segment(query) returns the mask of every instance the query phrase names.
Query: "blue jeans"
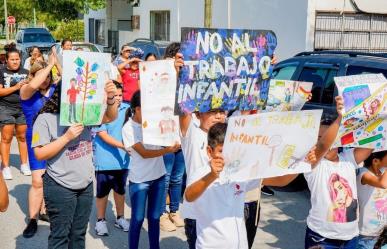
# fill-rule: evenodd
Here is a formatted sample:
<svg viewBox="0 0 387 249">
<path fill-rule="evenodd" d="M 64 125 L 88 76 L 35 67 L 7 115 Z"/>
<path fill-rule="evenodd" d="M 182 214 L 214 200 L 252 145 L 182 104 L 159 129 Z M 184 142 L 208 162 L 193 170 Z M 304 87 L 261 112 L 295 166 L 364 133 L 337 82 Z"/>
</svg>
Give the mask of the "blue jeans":
<svg viewBox="0 0 387 249">
<path fill-rule="evenodd" d="M 158 179 L 141 183 L 137 183 L 129 182 L 129 192 L 132 210 L 128 237 L 129 243 L 129 249 L 137 249 L 139 244 L 140 234 L 145 215 L 145 210 L 146 202 L 148 201 L 147 211 L 149 243 L 150 249 L 159 249 L 159 240 L 160 230 L 159 225 L 160 217 L 163 212 L 163 203 L 165 203 L 164 193 L 165 187 L 165 176 L 163 176 Z"/>
<path fill-rule="evenodd" d="M 166 184 L 165 187 L 165 198 L 169 192 L 170 200 L 169 211 L 174 212 L 178 211 L 181 198 L 182 187 L 183 177 L 185 170 L 185 164 L 183 154 L 181 150 L 179 152 L 164 155 L 164 163 L 167 171 L 165 179 Z M 166 208 L 166 204 L 164 200 L 163 211 L 167 212 Z"/>
<path fill-rule="evenodd" d="M 313 246 L 321 246 L 325 249 L 356 249 L 358 242 L 358 238 L 357 236 L 353 238 L 350 240 L 342 240 L 328 239 L 313 231 L 307 227 L 306 231 L 305 242 L 305 249 L 308 249 Z"/>
<path fill-rule="evenodd" d="M 43 186 L 44 198 L 50 222 L 50 234 L 48 238 L 48 249 L 81 249 L 85 248 L 85 237 L 93 200 L 93 185 L 91 182 L 85 189 L 75 190 L 69 189 L 62 186 L 57 183 L 46 173 L 43 177 Z"/>
<path fill-rule="evenodd" d="M 184 225 L 185 230 L 185 234 L 187 238 L 187 242 L 189 247 L 189 249 L 195 249 L 196 247 L 197 234 L 196 227 L 196 220 L 192 219 L 186 219 L 188 218 L 184 219 L 185 227 Z"/>
<path fill-rule="evenodd" d="M 378 238 L 376 237 L 364 236 L 360 235 L 359 237 L 358 246 L 357 244 L 357 249 L 373 249 L 375 244 L 376 243 Z"/>
</svg>

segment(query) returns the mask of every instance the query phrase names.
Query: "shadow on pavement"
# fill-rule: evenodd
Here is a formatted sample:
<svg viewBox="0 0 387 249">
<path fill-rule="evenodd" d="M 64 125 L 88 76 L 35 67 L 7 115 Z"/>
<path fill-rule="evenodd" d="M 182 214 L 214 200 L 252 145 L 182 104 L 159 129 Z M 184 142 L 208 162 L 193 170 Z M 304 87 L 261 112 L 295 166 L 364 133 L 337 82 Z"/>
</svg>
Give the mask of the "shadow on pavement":
<svg viewBox="0 0 387 249">
<path fill-rule="evenodd" d="M 15 186 L 14 187 L 13 189 L 9 191 L 9 194 L 15 198 L 20 208 L 25 215 L 25 217 L 28 217 L 28 193 L 30 188 L 30 184 L 19 184 Z"/>
<path fill-rule="evenodd" d="M 15 249 L 38 249 L 47 248 L 48 239 L 49 233 L 49 223 L 39 221 L 38 224 L 38 230 L 34 237 L 30 238 L 27 239 L 22 236 L 22 233 L 24 228 L 24 226 L 20 232 L 20 235 L 16 237 L 16 245 Z"/>
<path fill-rule="evenodd" d="M 160 244 L 160 248 L 163 249 L 173 248 L 186 249 L 186 248 L 188 249 L 188 245 L 186 241 L 181 240 L 180 238 L 174 237 L 169 237 L 161 239 Z"/>
</svg>

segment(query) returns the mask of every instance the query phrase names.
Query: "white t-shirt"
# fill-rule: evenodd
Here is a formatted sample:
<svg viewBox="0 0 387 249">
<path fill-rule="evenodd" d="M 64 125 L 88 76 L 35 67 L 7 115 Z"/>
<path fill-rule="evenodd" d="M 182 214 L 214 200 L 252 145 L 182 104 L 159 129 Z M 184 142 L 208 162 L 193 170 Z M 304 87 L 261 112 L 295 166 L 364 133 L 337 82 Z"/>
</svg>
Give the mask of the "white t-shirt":
<svg viewBox="0 0 387 249">
<path fill-rule="evenodd" d="M 112 80 L 117 80 L 117 79 L 119 75 L 119 71 L 117 67 L 118 66 L 116 66 L 112 63 L 110 63 L 110 71 L 111 75 L 110 76 Z"/>
<path fill-rule="evenodd" d="M 307 224 L 310 229 L 324 237 L 331 239 L 346 240 L 350 240 L 359 234 L 358 223 L 358 207 L 356 181 L 356 171 L 357 165 L 354 156 L 353 149 L 339 153 L 339 162 L 333 162 L 323 158 L 317 166 L 310 172 L 304 174 L 306 180 L 311 193 L 311 208 L 307 220 Z"/>
<path fill-rule="evenodd" d="M 27 70 L 30 70 L 31 66 L 30 63 L 31 57 L 29 57 L 25 60 L 23 68 Z"/>
<path fill-rule="evenodd" d="M 126 149 L 130 153 L 131 157 L 129 165 L 129 181 L 136 183 L 144 182 L 154 180 L 159 178 L 166 173 L 164 161 L 162 156 L 154 158 L 145 159 L 132 148 L 132 146 L 138 143 L 142 143 L 143 141 L 141 124 L 135 122 L 130 118 L 127 123 L 123 127 L 122 132 L 123 142 Z M 157 150 L 162 149 L 162 147 L 153 145 L 147 145 L 143 144 L 144 148 L 148 150 Z"/>
<path fill-rule="evenodd" d="M 357 177 L 357 184 L 359 203 L 360 214 L 359 221 L 359 226 L 360 234 L 364 236 L 379 236 L 381 231 L 387 223 L 387 190 L 385 189 L 378 188 L 368 185 L 364 185 L 361 183 L 361 179 L 366 172 L 373 173 L 366 168 L 361 168 Z"/>
<path fill-rule="evenodd" d="M 181 144 L 183 155 L 185 160 L 187 179 L 186 185 L 188 186 L 193 183 L 193 172 L 207 167 L 209 160 L 207 153 L 207 133 L 202 130 L 199 126 L 199 122 L 196 122 L 192 119 L 187 130 L 186 135 L 181 137 Z M 195 219 L 192 204 L 184 200 L 181 210 L 181 213 L 184 218 Z"/>
<path fill-rule="evenodd" d="M 255 180 L 247 182 L 222 184 L 217 180 L 209 186 L 199 198 L 193 202 L 195 208 L 197 236 L 196 245 L 196 249 L 247 249 L 248 245 L 244 217 L 244 204 L 246 192 L 256 188 L 260 185 L 260 180 Z M 205 169 L 204 167 L 193 173 L 194 182 L 210 172 L 210 167 L 207 162 Z"/>
</svg>

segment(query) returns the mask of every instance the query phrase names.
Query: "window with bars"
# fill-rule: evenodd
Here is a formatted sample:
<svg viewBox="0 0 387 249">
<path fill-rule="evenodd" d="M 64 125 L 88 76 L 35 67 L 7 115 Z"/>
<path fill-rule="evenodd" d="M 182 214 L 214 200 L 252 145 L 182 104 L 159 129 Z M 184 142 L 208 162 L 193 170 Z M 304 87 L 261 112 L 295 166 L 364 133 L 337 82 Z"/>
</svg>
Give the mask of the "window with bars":
<svg viewBox="0 0 387 249">
<path fill-rule="evenodd" d="M 314 50 L 322 50 L 326 49 L 337 50 L 350 50 L 366 52 L 387 52 L 387 15 L 373 14 L 336 13 L 316 12 Z"/>
<path fill-rule="evenodd" d="M 150 14 L 150 39 L 160 41 L 169 41 L 170 39 L 170 11 L 151 11 Z"/>
</svg>

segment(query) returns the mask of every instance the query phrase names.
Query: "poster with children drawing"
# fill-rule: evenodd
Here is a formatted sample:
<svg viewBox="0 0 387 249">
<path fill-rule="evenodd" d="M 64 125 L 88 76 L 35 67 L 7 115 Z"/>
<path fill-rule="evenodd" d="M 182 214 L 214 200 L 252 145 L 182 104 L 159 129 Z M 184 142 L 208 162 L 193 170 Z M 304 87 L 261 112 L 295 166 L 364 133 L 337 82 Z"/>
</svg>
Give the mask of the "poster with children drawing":
<svg viewBox="0 0 387 249">
<path fill-rule="evenodd" d="M 223 149 L 223 153 L 225 160 L 225 166 L 221 176 L 221 180 L 226 181 L 243 181 L 251 179 L 279 176 L 287 174 L 307 172 L 311 170 L 311 166 L 303 160 L 317 141 L 322 110 L 307 110 L 305 111 L 275 112 L 262 113 L 253 115 L 231 117 L 228 122 L 228 126 Z"/>
<path fill-rule="evenodd" d="M 97 125 L 101 124 L 102 118 L 106 107 L 105 92 L 104 87 L 110 70 L 109 63 L 111 58 L 109 54 L 104 53 L 73 51 L 64 51 L 63 56 L 63 72 L 61 88 L 60 126 L 69 126 L 75 123 L 81 123 L 85 125 Z"/>
<path fill-rule="evenodd" d="M 335 77 L 335 82 L 337 86 L 339 95 L 343 96 L 344 102 L 344 110 L 341 124 L 334 147 L 356 147 L 373 148 L 377 151 L 386 150 L 387 146 L 386 137 L 387 139 L 387 79 L 381 74 L 367 74 L 365 75 L 359 75 L 340 77 Z"/>
<path fill-rule="evenodd" d="M 180 71 L 178 84 L 176 92 L 176 106 L 175 110 L 177 114 L 197 112 L 206 112 L 214 109 L 233 110 L 253 110 L 262 109 L 267 97 L 272 68 L 271 60 L 277 45 L 277 38 L 273 31 L 267 30 L 218 29 L 190 28 L 181 28 L 181 52 L 184 57 L 185 64 Z"/>
<path fill-rule="evenodd" d="M 142 120 L 142 125 L 143 139 L 145 144 L 164 146 L 170 146 L 180 141 L 179 136 L 179 117 L 174 115 L 174 107 L 176 84 L 176 71 L 174 67 L 174 60 L 160 60 L 158 61 L 141 62 L 139 65 L 141 82 L 141 98 Z"/>
<path fill-rule="evenodd" d="M 287 80 L 277 80 L 271 79 L 270 84 L 267 102 L 265 108 L 264 112 L 285 111 L 297 111 L 301 110 L 303 106 L 306 102 L 311 93 L 313 82 L 302 82 Z"/>
</svg>

